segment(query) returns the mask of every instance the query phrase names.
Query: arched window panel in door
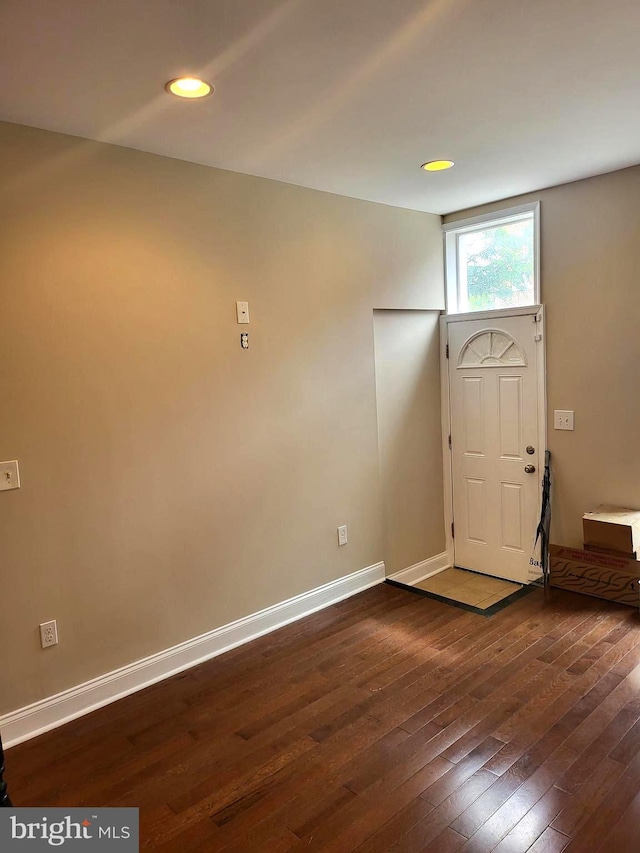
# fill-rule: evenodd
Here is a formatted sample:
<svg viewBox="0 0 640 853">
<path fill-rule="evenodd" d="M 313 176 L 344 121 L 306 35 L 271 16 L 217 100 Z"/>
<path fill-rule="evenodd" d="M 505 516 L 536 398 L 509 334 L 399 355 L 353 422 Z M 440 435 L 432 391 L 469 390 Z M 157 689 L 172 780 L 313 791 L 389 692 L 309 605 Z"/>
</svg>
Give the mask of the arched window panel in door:
<svg viewBox="0 0 640 853">
<path fill-rule="evenodd" d="M 460 351 L 457 368 L 484 367 L 526 366 L 525 356 L 516 341 L 506 332 L 496 329 L 485 329 L 475 334 L 465 342 Z"/>
</svg>

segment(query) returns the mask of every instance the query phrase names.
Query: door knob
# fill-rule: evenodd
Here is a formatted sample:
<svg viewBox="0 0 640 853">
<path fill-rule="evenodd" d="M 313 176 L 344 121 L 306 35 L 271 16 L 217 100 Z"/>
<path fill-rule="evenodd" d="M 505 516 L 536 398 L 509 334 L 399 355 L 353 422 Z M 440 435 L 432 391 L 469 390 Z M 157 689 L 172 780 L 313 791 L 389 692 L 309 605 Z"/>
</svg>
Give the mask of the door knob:
<svg viewBox="0 0 640 853">
<path fill-rule="evenodd" d="M 524 471 L 529 474 L 530 474 L 534 473 L 536 469 L 534 464 L 528 464 L 524 466 Z"/>
</svg>

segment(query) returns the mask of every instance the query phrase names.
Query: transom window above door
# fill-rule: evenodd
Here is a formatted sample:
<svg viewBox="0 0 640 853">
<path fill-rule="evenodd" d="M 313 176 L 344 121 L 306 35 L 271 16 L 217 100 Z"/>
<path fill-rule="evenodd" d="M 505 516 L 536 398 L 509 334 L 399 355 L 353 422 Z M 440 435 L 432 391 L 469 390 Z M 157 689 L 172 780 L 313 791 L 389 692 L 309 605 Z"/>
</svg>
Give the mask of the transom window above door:
<svg viewBox="0 0 640 853">
<path fill-rule="evenodd" d="M 540 303 L 539 270 L 539 202 L 449 223 L 444 225 L 448 313 L 463 313 L 531 306 Z"/>
</svg>

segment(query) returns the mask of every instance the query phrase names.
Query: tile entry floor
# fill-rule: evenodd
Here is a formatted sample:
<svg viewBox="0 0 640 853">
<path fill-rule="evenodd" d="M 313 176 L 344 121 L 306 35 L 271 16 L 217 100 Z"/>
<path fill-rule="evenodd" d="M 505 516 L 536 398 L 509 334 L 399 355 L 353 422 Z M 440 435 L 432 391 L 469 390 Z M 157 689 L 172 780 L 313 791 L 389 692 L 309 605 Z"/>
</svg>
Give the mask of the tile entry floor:
<svg viewBox="0 0 640 853">
<path fill-rule="evenodd" d="M 522 589 L 522 585 L 501 579 L 479 574 L 458 568 L 449 568 L 433 576 L 412 585 L 416 588 L 469 605 L 482 609 L 486 609 L 512 594 Z"/>
</svg>

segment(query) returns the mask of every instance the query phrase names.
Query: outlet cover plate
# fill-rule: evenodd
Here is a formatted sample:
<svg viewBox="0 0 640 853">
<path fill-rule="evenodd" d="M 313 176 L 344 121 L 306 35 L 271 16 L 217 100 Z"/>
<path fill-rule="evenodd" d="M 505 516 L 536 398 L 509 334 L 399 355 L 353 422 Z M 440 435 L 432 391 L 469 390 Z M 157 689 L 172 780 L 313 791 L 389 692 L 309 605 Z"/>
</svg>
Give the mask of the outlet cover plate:
<svg viewBox="0 0 640 853">
<path fill-rule="evenodd" d="M 57 621 L 52 619 L 51 621 L 39 624 L 41 644 L 42 648 L 44 649 L 58 644 Z"/>
</svg>

